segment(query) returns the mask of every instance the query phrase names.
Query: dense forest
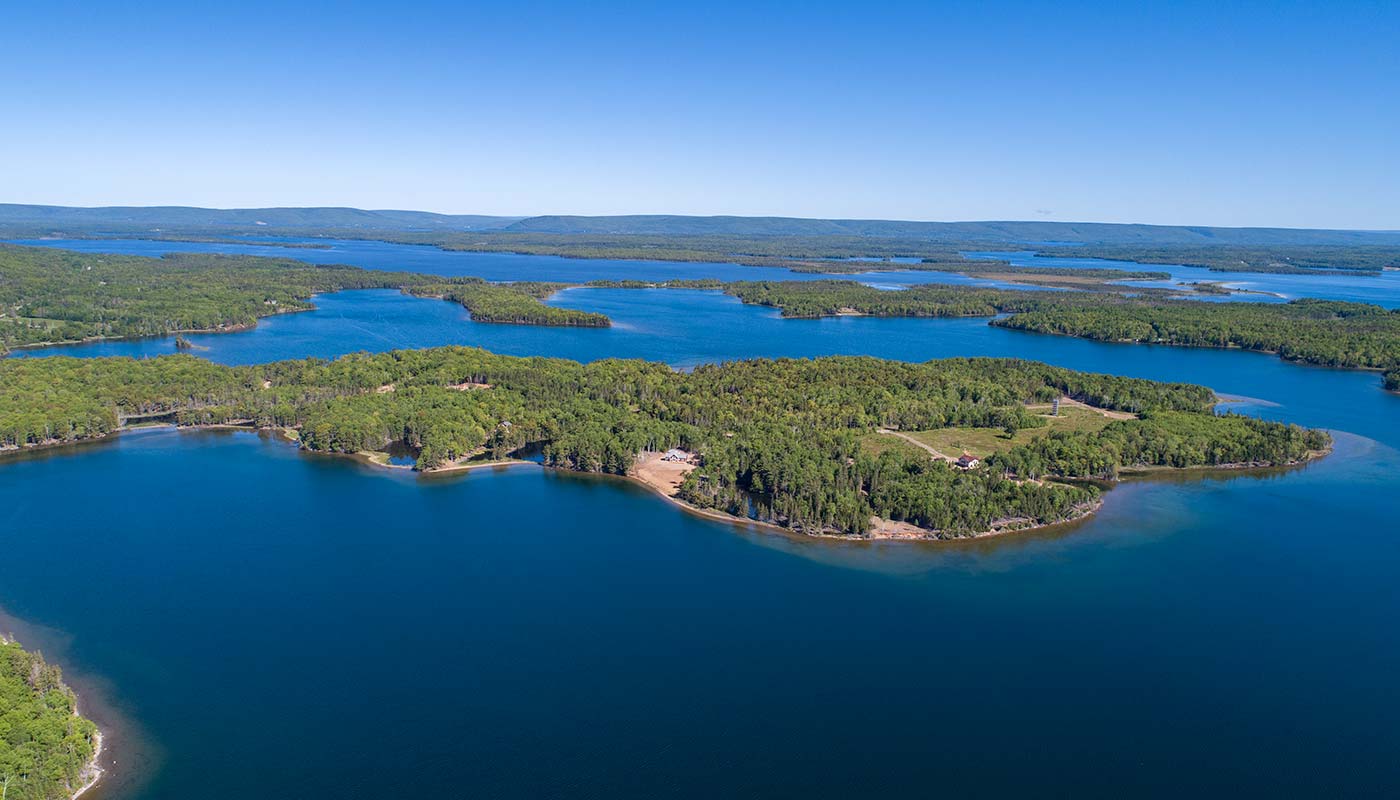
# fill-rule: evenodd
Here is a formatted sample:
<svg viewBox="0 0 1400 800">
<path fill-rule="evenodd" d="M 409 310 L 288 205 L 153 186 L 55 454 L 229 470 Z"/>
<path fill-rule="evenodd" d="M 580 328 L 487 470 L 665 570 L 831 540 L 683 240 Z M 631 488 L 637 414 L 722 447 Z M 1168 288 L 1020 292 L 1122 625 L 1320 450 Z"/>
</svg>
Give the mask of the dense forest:
<svg viewBox="0 0 1400 800">
<path fill-rule="evenodd" d="M 1042 267 L 1014 266 L 1002 260 L 964 259 L 955 260 L 925 259 L 916 267 L 921 270 L 947 272 L 971 276 L 1045 285 L 1095 289 L 1103 291 L 1142 291 L 1139 287 L 1119 286 L 1110 282 L 1133 281 L 1164 281 L 1172 278 L 1168 272 L 1111 268 Z"/>
<path fill-rule="evenodd" d="M 1400 389 L 1400 311 L 1367 304 L 1301 298 L 1287 303 L 1206 303 L 1150 297 L 1134 298 L 1098 293 L 1001 290 L 972 287 L 916 286 L 903 291 L 883 291 L 851 281 L 742 282 L 725 284 L 723 290 L 747 302 L 779 308 L 786 317 L 818 317 L 850 312 L 883 316 L 926 316 L 933 317 L 1010 315 L 990 322 L 1001 327 L 1109 341 L 1243 348 L 1275 353 L 1286 359 L 1319 365 L 1384 370 L 1386 389 Z"/>
<path fill-rule="evenodd" d="M 97 731 L 92 722 L 76 714 L 74 694 L 62 682 L 59 668 L 46 663 L 39 654 L 25 651 L 15 642 L 0 636 L 0 776 L 6 800 L 57 800 L 70 797 L 87 777 L 85 773 L 93 757 L 97 741 Z"/>
<path fill-rule="evenodd" d="M 1015 290 L 930 284 L 912 286 L 900 291 L 882 290 L 853 281 L 841 280 L 814 280 L 810 281 L 758 281 L 732 282 L 723 285 L 724 291 L 746 302 L 780 309 L 784 317 L 811 318 L 850 312 L 878 316 L 907 316 L 940 317 L 985 316 L 1038 309 L 1059 303 L 1083 301 L 1102 302 L 1108 299 L 1105 295 L 1054 291 Z"/>
<path fill-rule="evenodd" d="M 1096 306 L 1090 303 L 1065 304 L 1024 311 L 992 323 L 999 326 L 1043 333 L 1055 333 L 1107 341 L 1143 342 L 1216 347 L 1237 347 L 1276 353 L 1286 359 L 1327 366 L 1392 370 L 1400 365 L 1400 312 L 1366 304 L 1301 298 L 1285 304 L 1162 302 L 1119 302 Z"/>
<path fill-rule="evenodd" d="M 312 309 L 313 294 L 349 289 L 396 288 L 416 294 L 442 297 L 465 305 L 477 321 L 549 325 L 607 326 L 608 320 L 602 315 L 549 307 L 540 300 L 559 287 L 546 284 L 490 284 L 475 278 L 451 278 L 402 272 L 384 272 L 344 266 L 316 266 L 289 259 L 197 254 L 172 254 L 162 258 L 78 253 L 49 248 L 32 248 L 0 245 L 0 351 L 22 345 L 106 337 L 137 337 L 177 332 L 234 330 L 253 325 L 257 319 L 280 313 Z"/>
<path fill-rule="evenodd" d="M 1180 246 L 1106 245 L 1057 247 L 1042 250 L 1039 255 L 1078 258 L 1099 258 L 1150 264 L 1197 266 L 1216 271 L 1309 274 L 1377 274 L 1385 268 L 1400 268 L 1400 245 L 1299 245 L 1280 246 L 1210 245 Z"/>
<path fill-rule="evenodd" d="M 507 284 L 493 284 L 474 278 L 462 278 L 450 283 L 431 283 L 409 286 L 404 290 L 417 296 L 431 296 L 459 303 L 468 309 L 475 321 L 550 326 L 583 327 L 608 327 L 612 324 L 608 316 L 598 313 L 550 306 L 540 302 L 570 284 L 539 282 L 519 282 Z"/>
<path fill-rule="evenodd" d="M 506 357 L 471 348 L 451 347 L 229 368 L 183 354 L 147 360 L 49 358 L 0 361 L 0 446 L 14 448 L 102 436 L 136 420 L 167 419 L 185 425 L 224 424 L 295 428 L 308 450 L 352 453 L 400 443 L 416 449 L 422 470 L 470 459 L 500 458 L 528 446 L 540 449 L 547 464 L 572 470 L 626 474 L 641 452 L 682 447 L 700 454 L 701 462 L 682 485 L 681 496 L 695 505 L 747 515 L 802 531 L 861 534 L 876 517 L 907 521 L 947 536 L 969 535 L 1003 524 L 1044 524 L 1080 515 L 1096 496 L 1096 489 L 1026 479 L 1112 476 L 1119 469 L 1165 464 L 1172 466 L 1292 463 L 1325 446 L 1326 434 L 1252 419 L 1211 415 L 1213 395 L 1203 387 L 1076 372 L 1032 362 L 1001 359 L 951 359 L 914 364 L 861 357 L 737 361 L 678 373 L 664 364 L 610 359 L 585 365 L 557 359 Z M 923 454 L 894 449 L 872 454 L 860 442 L 878 429 L 925 430 L 963 426 L 1015 430 L 1045 426 L 1046 420 L 1025 406 L 1065 395 L 1099 407 L 1141 415 L 1109 426 L 1100 436 L 1054 438 L 1056 451 L 1011 452 L 992 468 L 963 471 Z"/>
</svg>

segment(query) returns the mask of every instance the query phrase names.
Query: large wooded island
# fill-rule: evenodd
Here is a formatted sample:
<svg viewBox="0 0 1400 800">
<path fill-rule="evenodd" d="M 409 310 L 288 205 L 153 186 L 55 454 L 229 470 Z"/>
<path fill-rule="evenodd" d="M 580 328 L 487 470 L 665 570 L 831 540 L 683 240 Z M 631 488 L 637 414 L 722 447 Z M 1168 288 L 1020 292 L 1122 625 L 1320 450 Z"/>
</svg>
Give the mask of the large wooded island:
<svg viewBox="0 0 1400 800">
<path fill-rule="evenodd" d="M 689 504 L 812 534 L 864 535 L 893 521 L 915 527 L 927 538 L 949 538 L 1046 525 L 1081 517 L 1095 507 L 1100 491 L 1079 479 L 1115 479 L 1121 471 L 1148 467 L 1273 466 L 1302 462 L 1329 447 L 1327 433 L 1211 411 L 1215 396 L 1205 387 L 1083 373 L 1020 360 L 973 358 L 910 363 L 863 357 L 737 361 L 678 372 L 663 364 L 632 360 L 607 360 L 586 364 L 557 359 L 505 357 L 473 348 L 450 347 L 231 367 L 180 354 L 148 360 L 55 358 L 0 360 L 0 447 L 15 450 L 104 437 L 132 424 L 167 422 L 185 426 L 232 425 L 296 430 L 301 446 L 314 452 L 353 453 L 410 447 L 421 471 L 499 459 L 524 451 L 538 452 L 549 467 L 624 475 L 633 472 L 643 454 L 682 449 L 690 466 L 673 494 Z M 972 466 L 928 443 L 928 434 L 939 431 L 992 437 L 992 452 Z M 1060 425 L 1047 408 L 1061 397 L 1103 413 L 1100 424 Z"/>
</svg>

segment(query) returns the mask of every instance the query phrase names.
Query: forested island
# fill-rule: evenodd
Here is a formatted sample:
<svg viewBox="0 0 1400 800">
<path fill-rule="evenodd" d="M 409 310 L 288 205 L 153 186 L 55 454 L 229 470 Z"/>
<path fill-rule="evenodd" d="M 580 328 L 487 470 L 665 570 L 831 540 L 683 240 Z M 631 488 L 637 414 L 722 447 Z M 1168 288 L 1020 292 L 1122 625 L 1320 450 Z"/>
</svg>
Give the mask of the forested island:
<svg viewBox="0 0 1400 800">
<path fill-rule="evenodd" d="M 1278 354 L 1285 359 L 1324 366 L 1382 370 L 1386 389 L 1400 390 L 1400 312 L 1369 304 L 1303 298 L 1282 304 L 1246 303 L 1207 303 L 1151 297 L 1137 298 L 1093 292 L 1045 292 L 942 286 L 917 286 L 898 292 L 883 291 L 850 281 L 786 281 L 725 283 L 724 291 L 745 301 L 781 309 L 784 316 L 807 318 L 852 313 L 882 316 L 916 316 L 939 317 L 1010 315 L 991 321 L 992 325 L 1041 333 L 1061 334 L 1103 341 L 1242 348 Z"/>
<path fill-rule="evenodd" d="M 1194 266 L 1222 272 L 1249 272 L 1291 274 L 1323 274 L 1378 275 L 1382 270 L 1400 268 L 1400 247 L 1381 245 L 1334 245 L 1298 244 L 1279 246 L 1217 244 L 1186 246 L 1103 245 L 1059 246 L 1038 251 L 1038 255 L 1074 258 L 1095 258 L 1150 264 Z"/>
<path fill-rule="evenodd" d="M 950 359 L 914 364 L 863 357 L 737 361 L 679 373 L 662 364 L 623 359 L 583 364 L 558 359 L 506 357 L 471 348 L 450 347 L 232 367 L 181 354 L 151 359 L 54 357 L 0 361 L 0 448 L 19 449 L 99 438 L 133 424 L 161 421 L 187 426 L 226 425 L 292 430 L 306 450 L 338 454 L 380 450 L 395 444 L 414 449 L 422 471 L 500 459 L 531 448 L 550 466 L 586 472 L 633 475 L 640 461 L 673 448 L 686 455 L 672 495 L 689 505 L 813 534 L 862 536 L 903 524 L 912 536 L 950 538 L 1041 526 L 1081 517 L 1096 508 L 1100 490 L 1077 479 L 1114 479 L 1125 469 L 1298 464 L 1329 447 L 1326 433 L 1246 417 L 1212 414 L 1213 394 L 1204 387 L 1075 372 L 1038 363 L 1003 359 Z M 958 468 L 952 456 L 919 444 L 918 435 L 953 429 L 1006 436 L 1006 446 L 971 468 Z M 1043 406 L 1063 397 L 1102 413 L 1102 424 L 1061 428 Z"/>
<path fill-rule="evenodd" d="M 946 272 L 987 279 L 1063 288 L 1142 292 L 1143 288 L 1116 284 L 1125 281 L 1164 281 L 1172 278 L 1168 272 L 1109 268 L 1042 267 L 1014 266 L 1003 260 L 962 258 L 957 260 L 925 259 L 915 268 L 922 270 Z"/>
<path fill-rule="evenodd" d="M 418 296 L 442 298 L 465 306 L 476 321 L 551 326 L 606 327 L 612 322 L 603 314 L 548 305 L 541 301 L 571 284 L 542 282 L 490 283 L 474 277 L 456 278 L 335 266 L 316 266 L 290 259 L 177 253 L 161 258 L 77 253 L 54 249 L 0 245 L 0 351 L 27 345 L 190 332 L 241 330 L 265 316 L 313 308 L 310 297 L 318 292 L 391 287 Z M 961 286 L 917 285 L 901 291 L 884 291 L 848 280 L 723 282 L 709 279 L 667 281 L 594 281 L 587 286 L 631 288 L 652 287 L 719 289 L 746 302 L 779 308 L 786 317 L 811 317 L 847 314 L 944 317 L 1011 315 L 990 323 L 1001 327 L 1111 341 L 1245 348 L 1277 353 L 1284 358 L 1319 365 L 1383 370 L 1386 389 L 1400 390 L 1400 313 L 1367 304 L 1307 299 L 1284 304 L 1201 303 L 1169 298 L 1162 291 L 1110 292 L 1094 270 L 1023 268 L 1025 274 L 995 273 L 997 277 L 1079 287 L 1085 291 L 1009 290 Z M 1154 274 L 1109 270 L 1114 279 L 1152 278 Z M 995 263 L 977 268 L 1007 270 Z"/>
<path fill-rule="evenodd" d="M 78 715 L 74 693 L 63 683 L 60 669 L 45 662 L 40 654 L 26 651 L 15 641 L 0 634 L 0 740 L 0 780 L 6 800 L 66 800 L 91 785 L 100 774 L 95 762 L 101 743 L 100 735 L 91 721 Z"/>
<path fill-rule="evenodd" d="M 459 303 L 469 310 L 474 320 L 488 322 L 567 327 L 609 327 L 612 321 L 604 314 L 546 305 L 541 301 L 573 284 L 545 282 L 516 282 L 508 284 L 492 284 L 476 278 L 460 278 L 450 282 L 409 284 L 405 287 L 405 291 L 416 296 L 435 297 Z"/>
<path fill-rule="evenodd" d="M 603 326 L 610 324 L 604 315 L 547 306 L 540 300 L 560 287 L 548 284 L 491 284 L 476 278 L 458 278 L 369 270 L 346 266 L 317 266 L 290 259 L 198 254 L 172 254 L 161 258 L 79 253 L 55 249 L 0 245 L 0 352 L 17 346 L 201 331 L 228 331 L 248 328 L 265 316 L 312 309 L 313 294 L 351 289 L 392 288 L 419 295 L 440 297 L 463 304 L 477 321 L 540 325 Z"/>
</svg>

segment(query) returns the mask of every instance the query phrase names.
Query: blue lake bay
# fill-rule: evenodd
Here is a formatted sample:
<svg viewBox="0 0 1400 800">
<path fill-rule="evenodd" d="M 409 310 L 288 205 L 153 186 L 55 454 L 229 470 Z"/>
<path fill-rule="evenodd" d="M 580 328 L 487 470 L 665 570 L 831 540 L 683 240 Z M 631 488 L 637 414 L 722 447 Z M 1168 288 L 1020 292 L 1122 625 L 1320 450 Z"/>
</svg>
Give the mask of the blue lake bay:
<svg viewBox="0 0 1400 800">
<path fill-rule="evenodd" d="M 856 354 L 908 360 L 984 355 L 1035 359 L 1066 367 L 1212 386 L 1245 413 L 1338 431 L 1336 453 L 1307 467 L 1261 474 L 1203 472 L 1130 480 L 1109 492 L 1103 510 L 1083 523 L 1026 535 L 954 544 L 846 543 L 806 539 L 695 518 L 625 481 L 521 467 L 434 478 L 301 451 L 271 435 L 153 429 L 86 446 L 7 457 L 0 464 L 0 608 L 34 626 L 40 645 L 136 727 L 114 744 L 123 762 L 145 766 L 118 773 L 98 799 L 476 797 L 959 796 L 996 794 L 1161 797 L 1208 794 L 1385 796 L 1400 785 L 1399 747 L 1400 591 L 1394 498 L 1400 495 L 1400 396 L 1382 392 L 1378 374 L 1299 366 L 1262 353 L 1098 343 L 991 328 L 984 319 L 782 319 L 774 312 L 706 291 L 571 289 L 549 302 L 611 315 L 612 329 L 558 329 L 474 323 L 459 305 L 376 290 L 320 295 L 315 311 L 265 319 L 249 332 L 189 336 L 204 357 L 231 364 L 447 344 L 574 359 L 645 358 L 684 368 L 725 359 Z M 168 338 L 31 350 L 22 355 L 158 355 L 175 351 Z"/>
</svg>

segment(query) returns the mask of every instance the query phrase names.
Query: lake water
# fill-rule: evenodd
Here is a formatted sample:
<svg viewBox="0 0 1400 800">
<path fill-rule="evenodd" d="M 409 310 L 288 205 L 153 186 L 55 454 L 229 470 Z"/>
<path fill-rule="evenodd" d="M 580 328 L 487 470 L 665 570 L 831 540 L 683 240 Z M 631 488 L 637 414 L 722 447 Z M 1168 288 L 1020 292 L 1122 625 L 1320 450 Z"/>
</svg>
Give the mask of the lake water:
<svg viewBox="0 0 1400 800">
<path fill-rule="evenodd" d="M 973 285 L 994 288 L 1026 289 L 1035 287 L 945 273 L 910 270 L 881 271 L 832 276 L 734 264 L 596 259 L 571 259 L 549 256 L 445 251 L 435 247 L 352 240 L 267 238 L 233 243 L 174 242 L 130 239 L 96 240 L 33 239 L 13 241 L 17 244 L 58 247 L 69 250 L 151 256 L 174 252 L 232 253 L 297 259 L 317 264 L 346 264 L 372 269 L 409 271 L 450 276 L 474 276 L 493 281 L 534 280 L 538 281 L 581 282 L 594 279 L 663 281 L 672 279 L 789 280 L 849 279 L 892 290 L 918 284 Z M 971 257 L 999 258 L 1018 266 L 1141 269 L 1171 273 L 1171 280 L 1129 283 L 1133 286 L 1172 288 L 1183 282 L 1215 282 L 1267 294 L 1191 295 L 1196 300 L 1276 302 L 1303 297 L 1319 297 L 1375 303 L 1391 308 L 1400 306 L 1400 271 L 1385 271 L 1381 276 L 1279 275 L 1260 273 L 1214 272 L 1201 268 L 1172 265 L 1142 265 L 1129 262 L 1037 256 L 1029 251 L 986 251 L 966 253 Z M 315 248 L 278 247 L 275 242 L 326 245 Z M 889 266 L 911 263 L 912 259 L 894 259 Z"/>
<path fill-rule="evenodd" d="M 1400 587 L 1394 501 L 1400 490 L 1400 396 L 1381 392 L 1378 374 L 1296 366 L 1264 354 L 1100 343 L 996 329 L 977 319 L 787 319 L 714 292 L 574 289 L 550 302 L 612 315 L 613 329 L 579 330 L 473 324 L 459 306 L 380 290 L 319 296 L 317 311 L 268 319 L 250 332 L 190 337 L 225 364 L 450 343 L 569 358 L 645 357 L 683 366 L 731 358 L 861 353 L 910 360 L 960 355 L 1015 355 L 1075 368 L 1212 385 L 1247 413 L 1339 430 L 1337 453 L 1305 468 L 1264 475 L 1192 474 L 1123 483 L 1092 520 L 1060 530 L 963 544 L 837 543 L 796 538 L 694 518 L 626 482 L 525 467 L 433 479 L 302 452 L 274 438 L 245 433 L 146 430 L 94 445 L 5 458 L 0 474 L 0 607 L 37 627 L 34 639 L 79 676 L 99 676 L 105 698 L 141 728 L 118 744 L 121 757 L 142 765 L 107 786 L 108 798 L 659 797 L 1276 795 L 1392 796 L 1400 785 L 1400 681 Z M 173 352 L 169 339 L 62 348 L 69 354 Z"/>
</svg>

